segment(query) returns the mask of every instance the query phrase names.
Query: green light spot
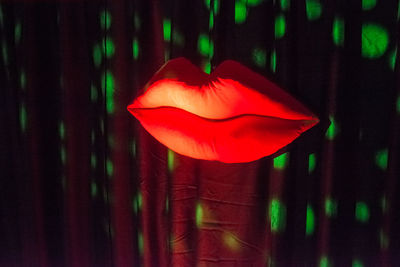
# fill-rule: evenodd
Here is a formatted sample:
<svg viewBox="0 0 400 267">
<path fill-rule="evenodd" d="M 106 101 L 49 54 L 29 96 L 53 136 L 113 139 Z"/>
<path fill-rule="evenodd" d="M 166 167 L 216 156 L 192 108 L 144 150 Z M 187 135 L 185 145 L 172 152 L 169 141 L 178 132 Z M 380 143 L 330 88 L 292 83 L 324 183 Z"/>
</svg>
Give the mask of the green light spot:
<svg viewBox="0 0 400 267">
<path fill-rule="evenodd" d="M 198 228 L 201 227 L 203 220 L 203 209 L 201 205 L 202 204 L 197 204 L 196 209 L 196 225 Z"/>
<path fill-rule="evenodd" d="M 336 216 L 337 212 L 337 203 L 334 199 L 330 198 L 326 198 L 325 201 L 325 212 L 326 216 L 331 218 L 335 216 Z"/>
<path fill-rule="evenodd" d="M 25 89 L 26 85 L 26 73 L 23 71 L 21 71 L 20 76 L 20 87 L 23 89 Z"/>
<path fill-rule="evenodd" d="M 385 250 L 386 249 L 388 248 L 389 244 L 389 238 L 387 234 L 381 229 L 379 235 L 380 245 L 381 249 Z"/>
<path fill-rule="evenodd" d="M 0 26 L 3 27 L 4 25 L 4 16 L 2 7 L 0 5 Z"/>
<path fill-rule="evenodd" d="M 139 191 L 133 199 L 132 204 L 132 205 L 134 213 L 137 214 L 138 212 L 142 207 L 142 196 L 140 192 Z"/>
<path fill-rule="evenodd" d="M 18 21 L 15 26 L 14 31 L 14 39 L 16 44 L 19 44 L 21 39 L 22 30 L 22 26 L 21 22 Z"/>
<path fill-rule="evenodd" d="M 333 23 L 332 36 L 334 44 L 338 46 L 343 46 L 344 44 L 344 38 L 345 26 L 343 18 L 337 17 L 335 17 Z"/>
<path fill-rule="evenodd" d="M 370 10 L 374 8 L 376 5 L 377 1 L 375 0 L 362 0 L 362 9 L 366 11 L 366 10 Z"/>
<path fill-rule="evenodd" d="M 315 170 L 316 164 L 316 158 L 315 153 L 313 153 L 309 155 L 308 170 L 309 173 L 311 173 Z"/>
<path fill-rule="evenodd" d="M 357 202 L 356 204 L 355 215 L 356 219 L 360 222 L 364 223 L 368 222 L 370 214 L 369 213 L 369 209 L 366 203 L 364 202 Z"/>
<path fill-rule="evenodd" d="M 209 21 L 209 29 L 212 29 L 214 25 L 214 16 L 212 12 L 210 12 Z"/>
<path fill-rule="evenodd" d="M 136 31 L 140 30 L 141 25 L 141 21 L 139 16 L 138 13 L 135 12 L 134 15 L 134 27 Z"/>
<path fill-rule="evenodd" d="M 220 6 L 219 0 L 214 0 L 214 5 L 213 12 L 214 10 L 215 14 L 218 14 L 219 10 L 219 4 Z M 208 0 L 205 0 L 204 2 L 207 8 L 210 10 L 210 2 L 212 1 Z"/>
<path fill-rule="evenodd" d="M 175 164 L 175 154 L 172 150 L 168 149 L 168 155 L 167 153 L 168 163 L 168 169 L 170 173 L 171 171 L 171 174 L 174 170 Z"/>
<path fill-rule="evenodd" d="M 105 37 L 107 38 L 103 39 L 102 46 L 103 44 L 103 52 L 107 58 L 111 58 L 115 53 L 115 46 L 113 40 L 111 38 Z"/>
<path fill-rule="evenodd" d="M 96 68 L 97 66 L 97 69 L 100 65 L 102 60 L 102 52 L 100 46 L 97 44 L 95 44 L 93 48 L 93 62 Z"/>
<path fill-rule="evenodd" d="M 253 61 L 257 66 L 261 67 L 265 67 L 266 63 L 266 53 L 263 49 L 255 48 L 252 53 Z"/>
<path fill-rule="evenodd" d="M 7 45 L 5 41 L 3 41 L 2 46 L 2 51 L 3 61 L 5 65 L 8 65 L 8 50 Z"/>
<path fill-rule="evenodd" d="M 313 210 L 310 204 L 307 205 L 306 222 L 306 235 L 308 236 L 313 234 L 315 229 L 315 215 Z"/>
<path fill-rule="evenodd" d="M 60 151 L 61 159 L 62 164 L 65 165 L 66 163 L 66 151 L 64 146 L 62 146 Z"/>
<path fill-rule="evenodd" d="M 322 256 L 321 256 L 319 264 L 319 267 L 331 267 L 332 265 L 329 261 L 328 257 L 324 255 Z"/>
<path fill-rule="evenodd" d="M 111 177 L 113 175 L 114 167 L 112 161 L 109 159 L 107 159 L 106 162 L 106 171 L 108 176 Z"/>
<path fill-rule="evenodd" d="M 131 147 L 131 151 L 133 156 L 136 157 L 136 152 L 137 154 L 136 149 L 136 141 L 134 140 L 133 139 Z"/>
<path fill-rule="evenodd" d="M 185 43 L 185 39 L 183 35 L 177 30 L 174 29 L 173 32 L 173 40 L 174 44 L 176 44 L 180 46 L 183 46 Z"/>
<path fill-rule="evenodd" d="M 395 67 L 397 52 L 397 48 L 393 50 L 389 53 L 389 64 L 390 68 L 394 71 Z"/>
<path fill-rule="evenodd" d="M 138 235 L 138 246 L 139 252 L 142 256 L 143 255 L 144 249 L 144 241 L 142 232 L 139 232 Z"/>
<path fill-rule="evenodd" d="M 198 40 L 198 50 L 200 54 L 209 58 L 212 58 L 213 54 L 213 42 L 209 39 L 207 35 L 203 34 L 200 34 Z"/>
<path fill-rule="evenodd" d="M 247 8 L 244 2 L 240 1 L 241 0 L 236 0 L 235 3 L 235 24 L 241 24 L 245 22 L 247 15 Z"/>
<path fill-rule="evenodd" d="M 276 71 L 276 52 L 274 49 L 271 53 L 270 64 L 270 68 L 273 73 L 277 72 Z"/>
<path fill-rule="evenodd" d="M 98 98 L 98 94 L 97 89 L 92 83 L 91 88 L 91 93 L 90 91 L 91 99 L 92 102 L 96 102 Z"/>
<path fill-rule="evenodd" d="M 165 210 L 167 214 L 169 211 L 169 199 L 170 198 L 166 197 Z"/>
<path fill-rule="evenodd" d="M 262 3 L 264 0 L 247 0 L 247 5 L 253 7 L 258 5 Z"/>
<path fill-rule="evenodd" d="M 109 11 L 107 10 L 103 10 L 100 14 L 100 24 L 102 29 L 104 30 L 108 30 L 110 28 L 111 24 L 111 15 Z"/>
<path fill-rule="evenodd" d="M 102 89 L 106 91 L 106 107 L 107 111 L 109 114 L 114 112 L 114 93 L 115 87 L 114 78 L 113 74 L 109 71 L 106 71 L 105 75 L 103 72 L 102 77 Z"/>
<path fill-rule="evenodd" d="M 280 0 L 281 9 L 284 11 L 287 11 L 290 7 L 290 0 Z"/>
<path fill-rule="evenodd" d="M 321 3 L 317 0 L 306 0 L 306 12 L 308 20 L 315 20 L 320 18 L 322 12 L 322 8 Z"/>
<path fill-rule="evenodd" d="M 381 199 L 381 204 L 382 212 L 385 213 L 386 213 L 388 207 L 387 202 L 386 196 L 383 196 Z"/>
<path fill-rule="evenodd" d="M 92 153 L 91 156 L 91 168 L 94 169 L 96 168 L 97 164 L 97 160 L 95 154 Z"/>
<path fill-rule="evenodd" d="M 398 4 L 397 16 L 397 20 L 399 20 L 400 16 L 400 0 Z"/>
<path fill-rule="evenodd" d="M 381 57 L 387 49 L 389 40 L 389 36 L 387 30 L 380 25 L 371 23 L 366 23 L 368 24 L 363 24 L 362 29 L 362 56 L 366 58 L 372 59 Z"/>
<path fill-rule="evenodd" d="M 59 127 L 59 135 L 62 141 L 63 140 L 65 139 L 65 124 L 62 122 L 60 122 Z"/>
<path fill-rule="evenodd" d="M 164 19 L 163 22 L 163 26 L 164 40 L 168 42 L 171 40 L 171 20 L 169 19 Z"/>
<path fill-rule="evenodd" d="M 94 144 L 95 142 L 95 133 L 93 129 L 91 132 L 91 143 Z"/>
<path fill-rule="evenodd" d="M 211 64 L 208 60 L 205 64 L 203 69 L 205 73 L 210 74 L 211 72 Z"/>
<path fill-rule="evenodd" d="M 271 226 L 271 231 L 274 232 L 280 232 L 285 229 L 286 223 L 286 208 L 283 203 L 280 202 L 279 199 L 272 199 L 270 203 L 269 210 L 269 214 Z"/>
<path fill-rule="evenodd" d="M 398 96 L 396 102 L 396 108 L 397 114 L 400 114 L 400 96 Z"/>
<path fill-rule="evenodd" d="M 92 182 L 91 185 L 91 195 L 94 199 L 97 195 L 97 190 L 98 192 L 97 187 L 97 186 L 95 182 Z"/>
<path fill-rule="evenodd" d="M 386 170 L 387 169 L 388 161 L 388 151 L 387 149 L 383 149 L 379 151 L 378 151 L 375 156 L 375 162 L 378 167 L 382 170 Z"/>
<path fill-rule="evenodd" d="M 136 61 L 138 59 L 139 53 L 139 43 L 136 37 L 133 41 L 132 46 L 133 57 Z"/>
<path fill-rule="evenodd" d="M 20 108 L 19 115 L 20 127 L 22 132 L 25 132 L 27 127 L 27 113 L 25 105 L 22 104 Z"/>
<path fill-rule="evenodd" d="M 334 117 L 333 116 L 329 116 L 330 122 L 331 122 L 329 127 L 326 133 L 326 138 L 329 140 L 334 140 L 338 133 L 338 127 Z"/>
<path fill-rule="evenodd" d="M 137 197 L 137 204 L 140 211 L 142 208 L 143 200 L 141 192 L 138 192 Z"/>
<path fill-rule="evenodd" d="M 273 159 L 273 163 L 274 169 L 282 170 L 286 168 L 288 161 L 289 155 L 288 153 L 284 153 L 278 156 Z"/>
<path fill-rule="evenodd" d="M 286 27 L 286 23 L 285 18 L 283 14 L 279 14 L 275 19 L 275 31 L 274 29 L 275 34 L 275 38 L 277 39 L 282 38 L 285 34 Z"/>
<path fill-rule="evenodd" d="M 353 259 L 352 263 L 352 267 L 363 267 L 364 266 L 362 262 L 358 259 Z"/>
</svg>

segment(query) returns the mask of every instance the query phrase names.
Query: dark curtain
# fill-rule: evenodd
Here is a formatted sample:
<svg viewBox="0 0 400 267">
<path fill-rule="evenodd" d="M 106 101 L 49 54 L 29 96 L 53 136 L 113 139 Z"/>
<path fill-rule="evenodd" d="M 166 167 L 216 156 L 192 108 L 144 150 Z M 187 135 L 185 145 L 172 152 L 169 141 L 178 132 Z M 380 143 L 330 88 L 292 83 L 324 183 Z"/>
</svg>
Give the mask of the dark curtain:
<svg viewBox="0 0 400 267">
<path fill-rule="evenodd" d="M 396 53 L 399 42 L 399 9 L 397 0 L 191 0 L 13 1 L 0 1 L 0 266 L 84 266 L 325 266 L 400 266 L 400 191 L 399 177 L 400 70 Z M 185 57 L 208 73 L 226 59 L 233 59 L 274 81 L 310 108 L 322 121 L 278 154 L 248 163 L 229 164 L 191 159 L 169 150 L 148 134 L 126 108 L 153 74 L 167 59 Z"/>
</svg>

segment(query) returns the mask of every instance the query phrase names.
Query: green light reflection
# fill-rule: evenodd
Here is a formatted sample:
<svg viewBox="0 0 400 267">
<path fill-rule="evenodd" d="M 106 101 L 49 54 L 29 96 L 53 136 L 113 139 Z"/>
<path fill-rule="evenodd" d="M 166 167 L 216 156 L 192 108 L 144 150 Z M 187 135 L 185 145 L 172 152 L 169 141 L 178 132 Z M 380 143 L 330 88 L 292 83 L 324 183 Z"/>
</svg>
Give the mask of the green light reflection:
<svg viewBox="0 0 400 267">
<path fill-rule="evenodd" d="M 397 48 L 393 49 L 389 54 L 389 58 L 388 56 L 389 61 L 389 65 L 392 71 L 393 70 L 394 72 L 395 67 L 397 52 Z"/>
<path fill-rule="evenodd" d="M 289 153 L 284 153 L 278 156 L 273 159 L 273 165 L 274 169 L 282 170 L 286 168 L 288 161 L 289 157 Z"/>
<path fill-rule="evenodd" d="M 65 126 L 64 122 L 61 121 L 59 124 L 59 135 L 61 139 L 61 140 L 65 140 Z"/>
<path fill-rule="evenodd" d="M 286 225 L 286 208 L 282 202 L 279 199 L 275 198 L 271 200 L 269 207 L 269 214 L 271 226 L 271 232 L 279 232 L 283 231 Z"/>
<path fill-rule="evenodd" d="M 115 46 L 113 41 L 112 38 L 107 37 L 103 39 L 102 44 L 103 52 L 107 58 L 111 58 L 114 55 L 115 51 Z"/>
<path fill-rule="evenodd" d="M 362 267 L 364 266 L 361 260 L 357 259 L 353 259 L 352 263 L 352 267 Z"/>
<path fill-rule="evenodd" d="M 332 37 L 335 45 L 339 46 L 343 46 L 344 44 L 344 36 L 345 28 L 344 19 L 340 17 L 335 17 L 333 22 Z"/>
<path fill-rule="evenodd" d="M 329 197 L 325 199 L 325 212 L 326 216 L 331 218 L 335 216 L 336 216 L 337 212 L 337 204 L 336 200 L 333 199 Z"/>
<path fill-rule="evenodd" d="M 361 201 L 359 201 L 356 203 L 355 212 L 355 216 L 358 221 L 364 223 L 368 222 L 370 216 L 369 209 L 366 203 Z"/>
<path fill-rule="evenodd" d="M 26 75 L 25 71 L 22 70 L 20 74 L 20 87 L 23 89 L 25 89 L 26 85 Z"/>
<path fill-rule="evenodd" d="M 276 71 L 276 52 L 274 49 L 271 53 L 270 64 L 270 68 L 273 73 L 277 72 Z"/>
<path fill-rule="evenodd" d="M 171 20 L 169 19 L 164 19 L 163 22 L 163 28 L 164 40 L 168 42 L 171 40 Z"/>
<path fill-rule="evenodd" d="M 212 58 L 214 48 L 213 43 L 209 38 L 208 36 L 204 34 L 200 34 L 198 40 L 198 50 L 200 54 L 209 58 Z"/>
<path fill-rule="evenodd" d="M 274 22 L 275 27 L 275 31 L 274 29 L 275 34 L 275 38 L 277 39 L 282 38 L 285 34 L 286 28 L 286 24 L 285 17 L 282 13 L 275 18 L 275 24 Z"/>
<path fill-rule="evenodd" d="M 287 11 L 290 7 L 290 0 L 280 0 L 281 9 L 284 11 Z"/>
<path fill-rule="evenodd" d="M 27 127 L 27 113 L 26 108 L 24 104 L 21 104 L 19 112 L 19 116 L 20 126 L 22 132 L 25 132 Z"/>
<path fill-rule="evenodd" d="M 380 169 L 385 171 L 387 169 L 388 163 L 388 149 L 382 149 L 377 152 L 375 156 L 375 162 L 376 164 Z"/>
<path fill-rule="evenodd" d="M 362 0 L 362 9 L 366 11 L 366 10 L 370 10 L 374 8 L 376 5 L 377 1 L 375 0 Z"/>
<path fill-rule="evenodd" d="M 95 44 L 93 47 L 93 52 L 92 57 L 93 55 L 93 61 L 96 68 L 98 68 L 100 66 L 102 59 L 102 52 L 100 46 L 101 45 Z"/>
<path fill-rule="evenodd" d="M 261 67 L 265 67 L 266 63 L 266 54 L 265 50 L 259 48 L 255 48 L 253 51 L 252 55 L 253 61 L 257 66 Z"/>
<path fill-rule="evenodd" d="M 330 262 L 327 256 L 323 255 L 324 256 L 321 256 L 319 264 L 319 267 L 331 267 L 333 266 Z"/>
<path fill-rule="evenodd" d="M 21 22 L 18 21 L 15 26 L 14 31 L 14 39 L 16 44 L 19 44 L 21 39 L 22 31 L 22 26 Z"/>
<path fill-rule="evenodd" d="M 311 173 L 315 170 L 316 164 L 316 158 L 315 153 L 313 153 L 309 155 L 308 170 L 309 173 Z"/>
<path fill-rule="evenodd" d="M 108 176 L 111 177 L 112 177 L 112 176 L 114 172 L 114 167 L 112 161 L 109 159 L 107 159 L 106 162 L 106 171 Z"/>
<path fill-rule="evenodd" d="M 389 41 L 389 35 L 386 29 L 378 24 L 372 23 L 366 23 L 362 25 L 362 47 L 361 51 L 363 57 L 370 59 L 379 58 L 384 54 L 387 49 Z"/>
<path fill-rule="evenodd" d="M 109 71 L 106 71 L 105 75 L 103 72 L 102 77 L 102 90 L 105 90 L 106 92 L 106 109 L 109 114 L 114 112 L 114 93 L 115 87 L 114 78 L 113 74 Z"/>
<path fill-rule="evenodd" d="M 132 47 L 132 51 L 134 60 L 137 60 L 139 55 L 139 43 L 137 38 L 134 38 L 133 40 Z"/>
<path fill-rule="evenodd" d="M 308 236 L 313 234 L 315 229 L 315 215 L 311 205 L 309 204 L 307 204 L 306 221 L 306 235 Z"/>
<path fill-rule="evenodd" d="M 327 130 L 326 135 L 325 135 L 328 140 L 334 140 L 338 133 L 338 127 L 335 118 L 333 116 L 329 116 L 330 124 L 329 128 Z"/>
<path fill-rule="evenodd" d="M 239 0 L 236 0 L 235 3 L 235 24 L 241 24 L 245 22 L 247 15 L 247 9 L 246 4 Z"/>
<path fill-rule="evenodd" d="M 167 160 L 168 158 L 168 168 L 169 172 L 173 173 L 175 166 L 175 154 L 172 150 L 168 149 Z"/>
<path fill-rule="evenodd" d="M 320 18 L 322 11 L 322 7 L 320 2 L 318 1 L 320 0 L 306 0 L 306 12 L 308 20 L 316 20 Z"/>
<path fill-rule="evenodd" d="M 198 228 L 201 227 L 203 220 L 203 209 L 200 203 L 198 203 L 196 207 L 196 225 Z"/>
<path fill-rule="evenodd" d="M 111 24 L 111 15 L 109 11 L 107 10 L 103 10 L 100 14 L 100 16 L 99 16 L 101 28 L 104 30 L 108 30 L 110 28 Z"/>
</svg>

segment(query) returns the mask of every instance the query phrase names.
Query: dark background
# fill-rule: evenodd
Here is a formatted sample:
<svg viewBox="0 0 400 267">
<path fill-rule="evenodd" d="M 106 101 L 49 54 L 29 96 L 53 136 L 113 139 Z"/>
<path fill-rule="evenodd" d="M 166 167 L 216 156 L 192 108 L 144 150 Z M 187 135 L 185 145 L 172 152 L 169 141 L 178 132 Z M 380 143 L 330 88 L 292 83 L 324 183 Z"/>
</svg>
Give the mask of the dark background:
<svg viewBox="0 0 400 267">
<path fill-rule="evenodd" d="M 109 0 L 105 1 L 0 1 L 0 266 L 166 266 L 285 266 L 400 266 L 399 128 L 400 112 L 400 73 L 395 54 L 399 41 L 398 1 L 392 0 L 297 0 L 170 0 L 166 1 Z M 126 107 L 153 74 L 167 59 L 184 56 L 201 68 L 211 70 L 226 58 L 236 60 L 274 81 L 305 104 L 322 119 L 320 125 L 286 148 L 283 155 L 243 164 L 226 164 L 190 159 L 173 153 L 153 139 L 127 111 Z M 247 233 L 239 240 L 233 230 L 219 222 L 213 225 L 219 234 L 204 236 L 208 207 L 214 215 L 232 210 L 227 216 L 234 222 L 245 225 Z M 244 201 L 244 192 L 255 193 L 249 208 L 208 205 L 203 195 L 214 190 L 217 198 Z M 259 249 L 255 251 L 240 248 L 249 243 Z"/>
</svg>

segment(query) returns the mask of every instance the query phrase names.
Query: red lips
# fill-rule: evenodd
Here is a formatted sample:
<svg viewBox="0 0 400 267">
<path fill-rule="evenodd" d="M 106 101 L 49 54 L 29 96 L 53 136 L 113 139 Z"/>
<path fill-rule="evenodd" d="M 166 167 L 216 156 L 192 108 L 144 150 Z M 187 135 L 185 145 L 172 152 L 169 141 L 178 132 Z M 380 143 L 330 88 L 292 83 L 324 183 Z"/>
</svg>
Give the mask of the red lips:
<svg viewBox="0 0 400 267">
<path fill-rule="evenodd" d="M 222 63 L 209 76 L 184 58 L 169 60 L 152 78 L 146 86 L 146 91 L 127 108 L 141 123 L 146 130 L 158 140 L 175 152 L 198 159 L 215 160 L 229 163 L 240 162 L 249 162 L 271 154 L 290 143 L 302 133 L 312 127 L 319 122 L 318 118 L 299 102 L 277 86 L 263 77 L 234 61 L 229 60 Z"/>
</svg>

